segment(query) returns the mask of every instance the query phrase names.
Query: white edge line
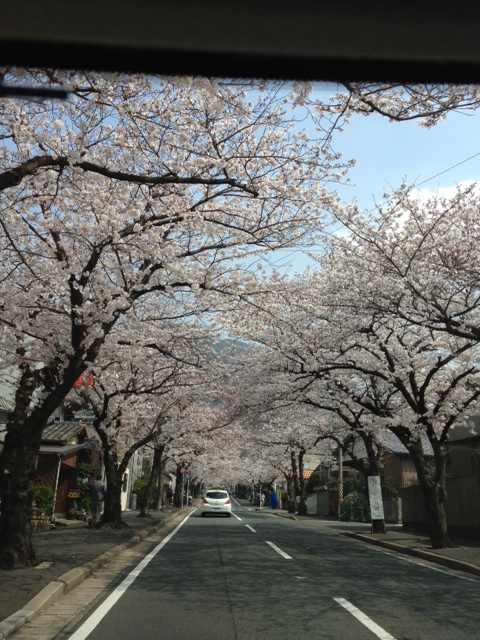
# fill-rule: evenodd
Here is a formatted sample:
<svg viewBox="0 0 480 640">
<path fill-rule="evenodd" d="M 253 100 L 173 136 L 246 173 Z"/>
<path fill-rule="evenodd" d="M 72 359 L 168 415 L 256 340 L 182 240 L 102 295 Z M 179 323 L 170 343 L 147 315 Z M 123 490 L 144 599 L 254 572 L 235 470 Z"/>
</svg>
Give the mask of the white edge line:
<svg viewBox="0 0 480 640">
<path fill-rule="evenodd" d="M 273 543 L 269 541 L 266 541 L 266 543 L 270 546 L 278 553 L 283 557 L 286 559 L 291 559 L 293 558 L 283 551 Z"/>
<path fill-rule="evenodd" d="M 244 525 L 254 533 L 256 533 L 256 530 L 252 527 L 249 525 Z"/>
<path fill-rule="evenodd" d="M 429 561 L 425 561 L 423 562 L 417 559 L 410 558 L 400 554 L 399 552 L 394 552 L 386 551 L 382 548 L 375 548 L 375 551 L 415 565 L 424 568 L 458 579 L 474 583 L 478 585 L 479 581 L 478 577 L 474 578 L 465 576 L 454 572 L 455 570 L 451 570 L 441 569 L 428 563 Z"/>
<path fill-rule="evenodd" d="M 343 607 L 379 638 L 382 640 L 395 640 L 395 638 L 374 622 L 365 614 L 344 598 L 335 597 L 334 600 Z"/>
<path fill-rule="evenodd" d="M 130 573 L 122 582 L 78 629 L 74 634 L 70 636 L 69 640 L 84 640 L 97 626 L 109 611 L 145 568 L 149 563 L 180 529 L 185 523 L 193 512 L 193 511 L 185 517 L 183 521 L 179 523 L 175 529 L 169 534 L 148 554 L 143 559 Z"/>
<path fill-rule="evenodd" d="M 238 516 L 232 511 L 231 514 L 240 521 L 243 521 L 241 520 L 243 519 Z"/>
</svg>

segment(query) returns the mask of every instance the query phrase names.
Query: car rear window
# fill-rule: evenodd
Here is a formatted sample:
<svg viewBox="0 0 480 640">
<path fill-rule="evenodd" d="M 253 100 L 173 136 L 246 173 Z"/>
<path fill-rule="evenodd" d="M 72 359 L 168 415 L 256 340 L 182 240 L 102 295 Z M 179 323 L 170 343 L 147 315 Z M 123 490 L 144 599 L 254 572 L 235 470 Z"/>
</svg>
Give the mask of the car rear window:
<svg viewBox="0 0 480 640">
<path fill-rule="evenodd" d="M 226 492 L 220 491 L 209 491 L 206 493 L 206 497 L 212 499 L 225 499 L 229 496 Z"/>
</svg>

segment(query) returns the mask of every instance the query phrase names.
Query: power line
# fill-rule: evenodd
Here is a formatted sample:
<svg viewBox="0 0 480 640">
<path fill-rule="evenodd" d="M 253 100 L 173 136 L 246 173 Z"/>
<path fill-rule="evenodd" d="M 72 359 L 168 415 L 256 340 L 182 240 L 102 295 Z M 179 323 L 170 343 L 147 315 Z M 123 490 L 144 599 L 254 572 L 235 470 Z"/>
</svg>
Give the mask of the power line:
<svg viewBox="0 0 480 640">
<path fill-rule="evenodd" d="M 434 179 L 439 176 L 444 174 L 453 169 L 479 156 L 480 156 L 480 152 L 477 153 L 464 160 L 459 162 L 440 172 L 430 177 L 415 185 L 417 187 L 422 185 L 429 181 Z"/>
<path fill-rule="evenodd" d="M 438 177 L 480 156 L 480 152 L 477 153 L 449 167 L 418 183 L 414 183 L 414 187 L 417 188 Z M 301 248 L 291 247 L 289 253 L 294 254 L 300 252 L 306 254 L 307 251 L 311 253 L 320 252 L 324 250 L 320 247 Z M 288 259 L 288 255 L 271 262 L 272 265 L 275 265 L 282 260 Z M 327 234 L 328 236 L 335 232 L 334 228 L 332 232 Z M 374 211 L 374 208 L 369 211 Z"/>
</svg>

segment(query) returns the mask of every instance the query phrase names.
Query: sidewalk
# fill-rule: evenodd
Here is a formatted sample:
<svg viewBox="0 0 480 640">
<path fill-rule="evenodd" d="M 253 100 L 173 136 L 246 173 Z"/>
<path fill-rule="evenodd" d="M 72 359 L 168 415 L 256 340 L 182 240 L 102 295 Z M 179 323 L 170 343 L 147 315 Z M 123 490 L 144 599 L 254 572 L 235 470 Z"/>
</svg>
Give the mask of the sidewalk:
<svg viewBox="0 0 480 640">
<path fill-rule="evenodd" d="M 73 520 L 57 520 L 57 528 L 33 534 L 32 540 L 39 564 L 37 567 L 5 571 L 0 571 L 0 640 L 5 638 L 44 608 L 46 602 L 52 602 L 60 597 L 68 588 L 80 583 L 97 568 L 107 563 L 111 558 L 130 546 L 134 545 L 156 532 L 175 517 L 182 509 L 168 507 L 163 511 L 154 511 L 151 518 L 138 518 L 138 511 L 123 512 L 122 518 L 130 528 L 116 530 L 110 529 L 90 529 L 85 522 Z M 184 508 L 185 515 L 191 510 Z"/>
<path fill-rule="evenodd" d="M 456 540 L 452 548 L 444 549 L 432 549 L 430 539 L 426 534 L 410 532 L 405 532 L 400 529 L 396 531 L 389 531 L 388 526 L 386 535 L 348 531 L 341 532 L 345 535 L 398 552 L 403 553 L 453 569 L 473 574 L 480 576 L 480 545 L 474 541 Z"/>
</svg>

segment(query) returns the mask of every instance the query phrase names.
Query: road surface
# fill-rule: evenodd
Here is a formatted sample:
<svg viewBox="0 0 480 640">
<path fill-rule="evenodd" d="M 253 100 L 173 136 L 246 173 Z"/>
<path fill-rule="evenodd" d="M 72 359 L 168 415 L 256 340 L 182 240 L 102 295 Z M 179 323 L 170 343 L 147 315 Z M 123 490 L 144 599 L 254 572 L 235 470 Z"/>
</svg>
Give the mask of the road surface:
<svg viewBox="0 0 480 640">
<path fill-rule="evenodd" d="M 182 521 L 116 586 L 103 593 L 70 625 L 54 637 L 73 640 L 138 640 L 298 640 L 308 639 L 357 640 L 424 640 L 479 639 L 480 579 L 406 557 L 341 536 L 319 520 L 293 520 L 275 516 L 271 510 L 256 510 L 234 505 L 232 517 L 214 516 L 202 518 L 197 510 Z M 44 637 L 25 628 L 18 640 Z"/>
</svg>

